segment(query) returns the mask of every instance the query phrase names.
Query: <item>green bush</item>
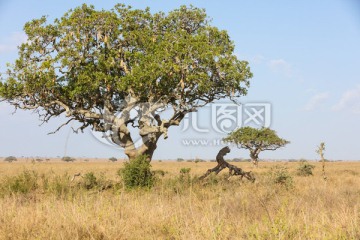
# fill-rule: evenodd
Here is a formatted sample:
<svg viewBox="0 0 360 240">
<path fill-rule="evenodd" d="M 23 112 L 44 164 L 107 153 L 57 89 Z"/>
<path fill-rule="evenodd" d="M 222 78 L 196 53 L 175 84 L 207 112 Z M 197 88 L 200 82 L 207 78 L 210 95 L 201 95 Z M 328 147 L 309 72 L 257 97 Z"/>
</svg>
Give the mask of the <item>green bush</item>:
<svg viewBox="0 0 360 240">
<path fill-rule="evenodd" d="M 180 170 L 180 174 L 179 181 L 183 184 L 187 184 L 191 183 L 191 178 L 190 174 L 191 168 L 181 168 Z"/>
<path fill-rule="evenodd" d="M 191 168 L 181 168 L 180 170 L 180 174 L 184 175 L 185 174 L 189 174 L 191 170 Z"/>
<path fill-rule="evenodd" d="M 114 162 L 119 161 L 116 159 L 118 158 L 112 157 L 108 159 L 112 162 Z"/>
<path fill-rule="evenodd" d="M 83 179 L 82 184 L 85 189 L 89 190 L 95 188 L 98 184 L 97 179 L 93 172 L 90 172 L 86 173 L 83 177 Z"/>
<path fill-rule="evenodd" d="M 151 168 L 150 162 L 147 160 L 147 156 L 145 155 L 141 155 L 130 161 L 124 163 L 124 168 L 120 169 L 118 172 L 119 175 L 122 179 L 124 184 L 127 189 L 138 188 L 150 188 L 154 185 L 156 178 L 154 174 L 152 173 Z"/>
<path fill-rule="evenodd" d="M 9 162 L 10 163 L 14 161 L 17 161 L 17 158 L 13 156 L 8 156 L 10 157 L 6 157 L 4 160 L 5 162 Z"/>
<path fill-rule="evenodd" d="M 292 188 L 294 185 L 293 179 L 286 167 L 277 165 L 279 166 L 272 167 L 268 173 L 270 180 L 273 184 L 275 184 L 283 186 L 288 189 Z"/>
<path fill-rule="evenodd" d="M 1 184 L 3 189 L 11 194 L 17 193 L 21 193 L 25 194 L 37 189 L 38 187 L 38 182 L 37 184 L 38 177 L 37 173 L 34 171 L 25 170 L 17 176 L 7 177 L 3 183 L 4 184 Z"/>
<path fill-rule="evenodd" d="M 305 162 L 301 162 L 299 166 L 296 171 L 296 174 L 299 176 L 312 176 L 313 174 L 312 170 L 316 167 L 315 166 L 307 163 Z"/>
<path fill-rule="evenodd" d="M 175 161 L 179 162 L 183 162 L 185 160 L 182 158 L 177 158 L 177 160 Z"/>
</svg>

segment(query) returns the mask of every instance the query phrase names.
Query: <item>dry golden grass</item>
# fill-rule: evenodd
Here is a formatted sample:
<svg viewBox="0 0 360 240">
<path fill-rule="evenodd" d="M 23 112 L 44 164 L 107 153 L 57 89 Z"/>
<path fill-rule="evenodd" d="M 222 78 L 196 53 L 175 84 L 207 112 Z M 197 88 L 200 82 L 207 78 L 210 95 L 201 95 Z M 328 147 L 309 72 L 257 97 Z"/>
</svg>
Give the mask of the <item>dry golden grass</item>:
<svg viewBox="0 0 360 240">
<path fill-rule="evenodd" d="M 205 182 L 181 183 L 178 179 L 180 168 L 191 168 L 191 175 L 201 175 L 209 168 L 214 167 L 215 163 L 161 162 L 153 161 L 153 169 L 159 169 L 169 172 L 150 190 L 139 190 L 127 191 L 121 187 L 100 192 L 96 191 L 75 190 L 62 194 L 44 191 L 41 186 L 37 190 L 24 194 L 0 194 L 0 239 L 360 239 L 360 162 L 331 162 L 326 164 L 328 179 L 325 183 L 321 176 L 321 165 L 315 162 L 314 176 L 301 177 L 294 175 L 299 163 L 260 163 L 259 169 L 253 169 L 250 163 L 234 163 L 245 170 L 253 170 L 258 180 L 253 184 L 245 180 L 241 182 L 234 177 L 229 181 L 222 180 L 221 175 L 218 179 L 211 178 Z M 66 163 L 58 162 L 28 163 L 24 162 L 0 163 L 0 180 L 2 184 L 7 177 L 16 176 L 25 169 L 34 171 L 40 176 L 63 176 L 66 171 L 69 176 L 77 172 L 103 174 L 109 179 L 119 182 L 116 172 L 123 164 L 119 162 L 114 163 L 97 161 Z M 273 165 L 285 165 L 293 176 L 294 187 L 290 189 L 268 182 L 267 174 Z"/>
</svg>

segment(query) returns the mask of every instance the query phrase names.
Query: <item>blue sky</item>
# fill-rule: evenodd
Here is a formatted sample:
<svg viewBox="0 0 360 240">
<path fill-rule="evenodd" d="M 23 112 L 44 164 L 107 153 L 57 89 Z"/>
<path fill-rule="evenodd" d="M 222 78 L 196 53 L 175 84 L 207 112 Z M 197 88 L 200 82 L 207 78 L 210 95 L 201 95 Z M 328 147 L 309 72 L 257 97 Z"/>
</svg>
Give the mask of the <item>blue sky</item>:
<svg viewBox="0 0 360 240">
<path fill-rule="evenodd" d="M 360 160 L 359 148 L 360 120 L 360 6 L 357 0 L 299 1 L 276 0 L 272 1 L 252 1 L 248 0 L 228 1 L 121 1 L 136 8 L 150 7 L 153 12 L 162 11 L 166 12 L 185 4 L 205 8 L 209 16 L 213 19 L 212 24 L 227 31 L 236 46 L 235 54 L 241 59 L 249 61 L 254 76 L 247 96 L 240 99 L 241 103 L 270 103 L 272 107 L 271 116 L 271 128 L 275 129 L 279 135 L 291 141 L 287 147 L 273 152 L 264 152 L 259 157 L 272 159 L 299 158 L 316 159 L 315 147 L 323 140 L 326 144 L 326 157 L 330 159 Z M 45 157 L 69 155 L 77 157 L 124 157 L 121 150 L 102 144 L 87 131 L 83 134 L 72 134 L 70 127 L 64 128 L 56 135 L 46 135 L 56 128 L 65 119 L 57 119 L 40 127 L 36 115 L 28 112 L 19 111 L 12 116 L 13 109 L 4 103 L 0 103 L 0 156 L 41 156 Z M 5 71 L 7 62 L 14 62 L 17 56 L 16 46 L 27 39 L 22 30 L 26 21 L 46 15 L 51 19 L 62 16 L 68 9 L 81 5 L 83 1 L 39 1 L 0 0 L 0 73 Z M 214 157 L 221 146 L 184 146 L 184 139 L 220 139 L 226 135 L 212 133 L 207 134 L 173 128 L 170 131 L 168 140 L 160 140 L 158 149 L 154 155 L 154 159 L 199 158 L 209 159 Z M 119 2 L 112 1 L 85 1 L 99 9 L 109 9 Z M 228 157 L 248 157 L 248 152 L 234 148 Z M 208 122 L 206 109 L 199 113 L 201 119 Z"/>
</svg>

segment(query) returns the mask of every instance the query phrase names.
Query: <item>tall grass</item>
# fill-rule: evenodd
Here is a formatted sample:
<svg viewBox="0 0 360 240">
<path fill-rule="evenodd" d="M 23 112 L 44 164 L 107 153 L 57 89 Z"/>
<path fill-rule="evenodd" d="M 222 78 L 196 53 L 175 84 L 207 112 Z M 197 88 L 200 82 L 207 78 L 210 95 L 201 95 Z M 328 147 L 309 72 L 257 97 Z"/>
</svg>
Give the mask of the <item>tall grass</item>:
<svg viewBox="0 0 360 240">
<path fill-rule="evenodd" d="M 0 179 L 0 239 L 360 239 L 360 186 L 360 163 L 329 163 L 327 171 L 328 182 L 322 181 L 320 167 L 315 168 L 311 177 L 300 177 L 296 175 L 298 164 L 286 164 L 287 173 L 293 179 L 293 188 L 287 188 L 270 178 L 278 176 L 273 167 L 276 163 L 264 163 L 257 169 L 253 169 L 258 180 L 253 184 L 245 180 L 241 181 L 236 177 L 226 180 L 226 175 L 212 176 L 204 181 L 198 181 L 197 176 L 206 171 L 214 163 L 152 163 L 154 169 L 161 169 L 168 173 L 157 181 L 151 191 L 141 189 L 127 192 L 116 172 L 122 165 L 117 163 L 106 163 L 86 166 L 81 176 L 72 181 L 68 162 L 56 166 L 50 163 L 26 164 L 16 164 L 17 171 L 2 172 Z M 247 169 L 252 165 L 246 163 L 236 163 L 241 167 Z M 6 169 L 7 165 L 1 164 L 0 169 Z M 190 171 L 180 170 L 191 167 Z M 78 165 L 71 163 L 76 170 Z"/>
</svg>

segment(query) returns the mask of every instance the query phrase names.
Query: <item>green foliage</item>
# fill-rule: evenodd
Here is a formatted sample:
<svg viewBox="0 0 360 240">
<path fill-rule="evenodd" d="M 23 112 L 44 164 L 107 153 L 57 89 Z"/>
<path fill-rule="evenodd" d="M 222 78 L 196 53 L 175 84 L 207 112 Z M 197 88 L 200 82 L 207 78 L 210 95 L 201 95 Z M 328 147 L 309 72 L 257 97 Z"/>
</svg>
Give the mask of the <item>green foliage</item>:
<svg viewBox="0 0 360 240">
<path fill-rule="evenodd" d="M 305 162 L 301 162 L 299 166 L 296 171 L 296 174 L 299 176 L 312 176 L 313 174 L 313 172 L 312 172 L 315 167 L 314 165 L 309 164 Z"/>
<path fill-rule="evenodd" d="M 278 185 L 283 186 L 287 189 L 291 189 L 294 185 L 293 177 L 291 176 L 286 167 L 278 165 L 276 166 L 271 168 L 268 173 L 269 181 L 274 184 Z"/>
<path fill-rule="evenodd" d="M 17 161 L 17 158 L 13 156 L 9 156 L 5 158 L 4 161 L 7 162 L 11 163 L 12 162 Z"/>
<path fill-rule="evenodd" d="M 222 139 L 226 142 L 237 144 L 238 148 L 244 148 L 250 150 L 250 156 L 254 164 L 257 166 L 260 152 L 267 150 L 275 150 L 279 148 L 284 146 L 290 142 L 277 136 L 276 132 L 268 128 L 260 128 L 260 129 L 249 127 L 243 127 L 237 129 L 229 134 L 226 138 Z"/>
<path fill-rule="evenodd" d="M 83 179 L 82 184 L 84 188 L 88 190 L 91 189 L 92 189 L 98 185 L 97 179 L 93 172 L 90 172 L 86 173 L 83 177 Z"/>
<path fill-rule="evenodd" d="M 26 194 L 38 188 L 38 184 L 37 182 L 38 178 L 38 174 L 34 171 L 24 170 L 23 172 L 18 175 L 11 177 L 7 177 L 3 183 L 1 187 L 2 188 L 7 192 L 11 194 L 17 193 Z"/>
<path fill-rule="evenodd" d="M 227 32 L 211 25 L 210 20 L 203 9 L 183 6 L 166 14 L 162 12 L 154 13 L 149 9 L 139 10 L 120 4 L 115 5 L 111 10 L 95 10 L 94 6 L 83 5 L 67 12 L 60 18 L 50 22 L 44 17 L 27 22 L 24 27 L 28 41 L 20 46 L 18 59 L 7 69 L 7 77 L 0 85 L 0 98 L 22 109 L 31 109 L 39 113 L 40 120 L 44 122 L 55 116 L 65 115 L 71 121 L 77 121 L 81 124 L 80 131 L 89 126 L 96 131 L 104 132 L 118 130 L 119 128 L 108 128 L 103 115 L 98 113 L 106 107 L 109 115 L 122 113 L 130 95 L 133 104 L 161 102 L 162 106 L 174 107 L 174 117 L 160 128 L 149 120 L 138 128 L 152 127 L 149 136 L 156 130 L 165 135 L 169 126 L 177 125 L 189 111 L 224 97 L 232 98 L 246 95 L 252 75 L 246 61 L 240 61 L 234 53 L 235 47 Z M 121 146 L 125 145 L 129 137 L 120 138 L 121 143 L 115 142 Z M 121 129 L 129 127 L 123 125 Z"/>
<path fill-rule="evenodd" d="M 147 159 L 147 155 L 141 155 L 137 157 L 136 158 L 124 163 L 124 168 L 120 169 L 118 172 L 124 183 L 125 187 L 129 189 L 142 187 L 145 188 L 151 188 L 154 184 L 156 179 L 154 175 L 151 171 L 151 167 L 150 163 Z"/>
<path fill-rule="evenodd" d="M 191 182 L 191 178 L 190 174 L 191 168 L 181 168 L 180 171 L 180 175 L 179 179 L 181 183 L 185 184 L 189 184 Z"/>
<path fill-rule="evenodd" d="M 184 175 L 185 174 L 189 174 L 191 170 L 191 168 L 181 168 L 180 170 L 180 174 Z"/>
<path fill-rule="evenodd" d="M 64 158 L 63 156 L 61 160 L 67 162 L 73 162 L 77 159 L 68 156 L 64 156 Z"/>
<path fill-rule="evenodd" d="M 117 158 L 113 157 L 112 157 L 108 159 L 110 160 L 108 161 L 114 162 L 118 161 Z"/>
<path fill-rule="evenodd" d="M 242 127 L 230 133 L 224 140 L 226 142 L 235 143 L 239 147 L 247 149 L 251 149 L 258 148 L 262 151 L 265 150 L 276 150 L 276 149 L 284 146 L 290 142 L 277 136 L 277 133 L 273 130 L 269 128 L 260 128 L 260 129 L 249 127 Z"/>
</svg>

